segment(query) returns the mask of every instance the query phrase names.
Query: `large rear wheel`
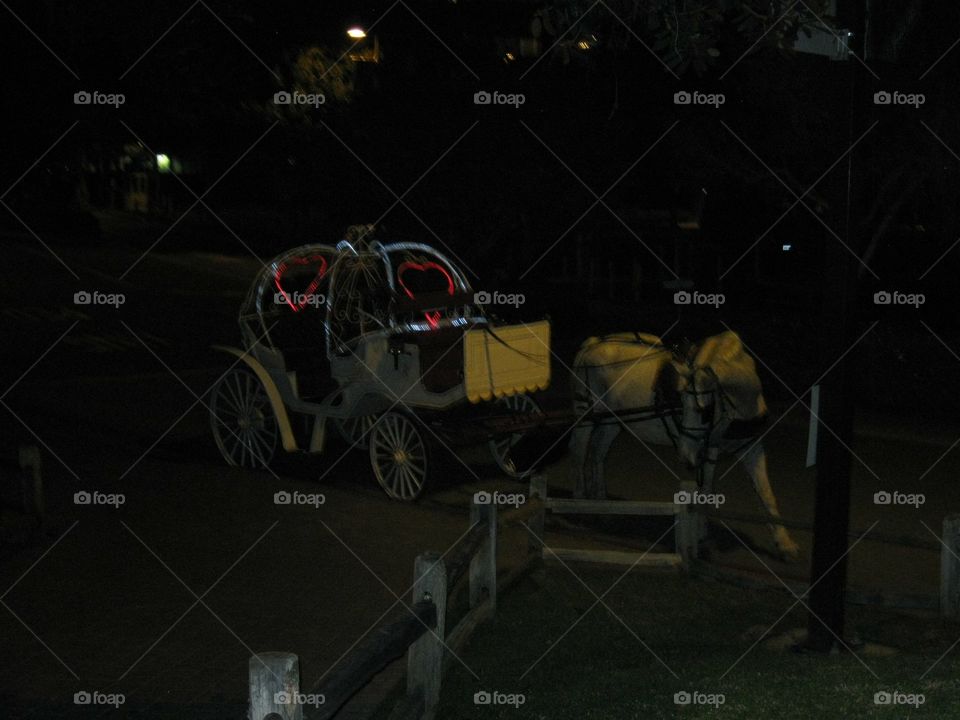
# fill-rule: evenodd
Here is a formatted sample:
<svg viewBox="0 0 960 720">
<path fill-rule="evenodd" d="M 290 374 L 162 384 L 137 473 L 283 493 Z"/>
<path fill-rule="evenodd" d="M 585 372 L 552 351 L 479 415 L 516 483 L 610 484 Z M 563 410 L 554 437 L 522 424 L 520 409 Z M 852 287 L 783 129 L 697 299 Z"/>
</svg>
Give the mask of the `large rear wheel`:
<svg viewBox="0 0 960 720">
<path fill-rule="evenodd" d="M 394 499 L 409 501 L 417 499 L 426 487 L 430 467 L 428 442 L 425 437 L 422 425 L 415 417 L 402 412 L 390 411 L 380 416 L 371 428 L 369 436 L 369 449 L 372 468 L 376 479 L 387 495 Z"/>
<path fill-rule="evenodd" d="M 209 408 L 211 428 L 218 448 L 226 462 L 232 466 L 252 468 L 267 468 L 273 460 L 277 452 L 279 433 L 278 424 L 265 389 L 259 378 L 250 370 L 244 367 L 232 369 L 217 382 L 212 391 Z"/>
</svg>

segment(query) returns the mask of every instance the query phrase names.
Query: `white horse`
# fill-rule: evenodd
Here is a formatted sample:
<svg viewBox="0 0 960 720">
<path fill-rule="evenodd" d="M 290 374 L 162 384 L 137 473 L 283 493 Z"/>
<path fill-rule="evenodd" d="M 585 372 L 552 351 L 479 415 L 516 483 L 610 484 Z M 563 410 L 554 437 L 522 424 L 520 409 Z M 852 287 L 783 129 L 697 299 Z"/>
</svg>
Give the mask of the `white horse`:
<svg viewBox="0 0 960 720">
<path fill-rule="evenodd" d="M 768 515 L 775 520 L 781 516 L 768 478 L 766 454 L 757 436 L 768 412 L 753 359 L 746 352 L 737 333 L 727 331 L 690 348 L 683 356 L 668 347 L 656 336 L 639 333 L 622 333 L 586 340 L 581 347 L 574 362 L 574 412 L 581 421 L 573 431 L 570 445 L 575 479 L 575 496 L 603 498 L 606 494 L 603 467 L 605 457 L 625 423 L 643 443 L 675 446 L 683 462 L 700 472 L 702 493 L 711 493 L 715 467 L 720 450 L 737 456 L 751 478 L 756 492 Z M 799 556 L 799 548 L 782 524 L 772 521 L 770 527 L 776 547 L 784 558 L 794 560 Z"/>
</svg>

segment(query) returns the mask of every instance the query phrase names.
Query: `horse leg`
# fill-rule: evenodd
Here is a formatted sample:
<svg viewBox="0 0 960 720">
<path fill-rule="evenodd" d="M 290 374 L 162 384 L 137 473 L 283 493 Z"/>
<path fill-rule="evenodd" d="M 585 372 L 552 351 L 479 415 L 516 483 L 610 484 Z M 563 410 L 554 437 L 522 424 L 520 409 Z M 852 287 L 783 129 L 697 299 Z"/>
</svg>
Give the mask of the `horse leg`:
<svg viewBox="0 0 960 720">
<path fill-rule="evenodd" d="M 767 469 L 767 461 L 765 451 L 761 443 L 755 442 L 740 458 L 753 482 L 755 490 L 770 517 L 780 519 L 778 505 L 770 484 Z M 793 561 L 799 560 L 799 548 L 783 525 L 778 523 L 771 523 L 769 526 L 777 549 L 786 560 Z"/>
<path fill-rule="evenodd" d="M 590 462 L 592 468 L 593 488 L 596 492 L 593 497 L 597 499 L 606 499 L 606 485 L 604 473 L 604 462 L 612 443 L 619 434 L 621 429 L 618 423 L 600 424 L 595 430 L 591 445 Z"/>
<path fill-rule="evenodd" d="M 719 448 L 714 445 L 710 445 L 707 449 L 705 459 L 699 470 L 700 474 L 700 491 L 704 494 L 712 494 L 713 490 L 713 485 L 719 453 Z M 703 541 L 707 538 L 708 530 L 706 518 L 702 513 L 696 513 L 698 534 L 699 540 Z"/>
<path fill-rule="evenodd" d="M 585 477 L 588 450 L 594 428 L 592 424 L 578 424 L 572 431 L 569 447 L 571 458 L 571 469 L 573 478 L 574 489 L 573 493 L 575 498 L 582 499 L 586 496 Z"/>
</svg>

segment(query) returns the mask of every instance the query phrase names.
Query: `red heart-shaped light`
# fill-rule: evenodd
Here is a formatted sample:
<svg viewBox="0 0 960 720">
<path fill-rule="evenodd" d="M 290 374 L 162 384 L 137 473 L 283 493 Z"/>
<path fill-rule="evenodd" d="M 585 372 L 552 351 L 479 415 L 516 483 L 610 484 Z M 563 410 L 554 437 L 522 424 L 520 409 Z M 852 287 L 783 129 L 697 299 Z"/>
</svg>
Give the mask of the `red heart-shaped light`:
<svg viewBox="0 0 960 720">
<path fill-rule="evenodd" d="M 417 272 L 425 273 L 433 271 L 440 273 L 446 281 L 448 294 L 453 295 L 455 291 L 455 286 L 452 277 L 448 270 L 438 263 L 431 261 L 426 261 L 422 263 L 418 263 L 411 261 L 405 261 L 398 267 L 397 274 L 398 281 L 401 287 L 410 299 L 414 299 L 415 295 L 407 286 L 404 282 L 403 277 L 404 273 L 409 270 Z M 437 311 L 425 313 L 425 317 L 430 327 L 436 329 L 439 325 L 441 313 Z"/>
<path fill-rule="evenodd" d="M 420 263 L 409 261 L 405 261 L 398 267 L 397 274 L 398 280 L 400 285 L 409 298 L 414 299 L 415 295 L 407 286 L 404 282 L 403 277 L 404 273 L 409 270 L 425 273 L 432 271 L 440 272 L 447 284 L 447 291 L 449 295 L 453 295 L 455 291 L 455 286 L 452 277 L 448 270 L 438 263 L 431 261 Z"/>
<path fill-rule="evenodd" d="M 328 265 L 326 258 L 320 255 L 315 255 L 310 257 L 293 258 L 278 265 L 274 275 L 274 284 L 288 306 L 295 312 L 299 312 L 308 303 L 308 298 L 319 286 L 326 273 Z M 301 301 L 294 303 L 290 295 L 282 285 L 282 278 L 292 264 L 302 266 L 319 261 L 318 271 L 316 275 L 302 292 L 303 297 Z"/>
</svg>

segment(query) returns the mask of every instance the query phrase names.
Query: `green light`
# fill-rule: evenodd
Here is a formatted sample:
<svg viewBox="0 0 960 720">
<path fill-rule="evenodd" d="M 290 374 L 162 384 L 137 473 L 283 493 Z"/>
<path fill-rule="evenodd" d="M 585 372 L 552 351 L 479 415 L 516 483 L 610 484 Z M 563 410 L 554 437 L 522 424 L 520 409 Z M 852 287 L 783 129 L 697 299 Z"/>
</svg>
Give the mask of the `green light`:
<svg viewBox="0 0 960 720">
<path fill-rule="evenodd" d="M 164 154 L 156 154 L 156 163 L 158 171 L 162 173 L 169 172 L 170 168 L 170 159 L 168 155 Z"/>
</svg>

